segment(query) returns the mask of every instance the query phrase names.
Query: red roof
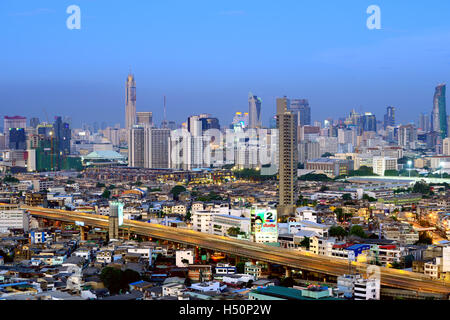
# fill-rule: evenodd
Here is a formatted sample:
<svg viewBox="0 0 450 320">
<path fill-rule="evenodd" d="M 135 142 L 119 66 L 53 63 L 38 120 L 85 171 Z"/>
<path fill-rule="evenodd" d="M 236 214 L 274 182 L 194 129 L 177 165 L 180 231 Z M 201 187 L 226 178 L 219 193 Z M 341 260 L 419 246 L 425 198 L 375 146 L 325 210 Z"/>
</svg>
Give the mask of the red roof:
<svg viewBox="0 0 450 320">
<path fill-rule="evenodd" d="M 18 119 L 23 120 L 27 119 L 25 118 L 27 117 L 17 116 L 10 117 L 8 116 L 4 116 L 4 119 L 15 120 L 20 120 Z"/>
</svg>

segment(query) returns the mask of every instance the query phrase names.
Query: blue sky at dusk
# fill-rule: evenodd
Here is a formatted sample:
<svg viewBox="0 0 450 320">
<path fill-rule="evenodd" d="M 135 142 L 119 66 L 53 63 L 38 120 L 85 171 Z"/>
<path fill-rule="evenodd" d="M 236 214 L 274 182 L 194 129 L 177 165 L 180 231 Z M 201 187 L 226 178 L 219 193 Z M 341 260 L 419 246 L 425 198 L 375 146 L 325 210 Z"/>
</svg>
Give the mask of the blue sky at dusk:
<svg viewBox="0 0 450 320">
<path fill-rule="evenodd" d="M 431 112 L 434 86 L 442 82 L 450 82 L 450 0 L 419 1 L 389 0 L 264 1 L 260 0 L 223 1 L 87 0 L 25 0 L 1 0 L 0 5 L 0 65 L 0 115 L 36 116 L 45 121 L 44 108 L 51 119 L 54 115 L 71 116 L 75 125 L 105 121 L 111 125 L 124 122 L 125 80 L 131 65 L 137 84 L 137 111 L 153 111 L 155 122 L 160 123 L 163 111 L 163 95 L 167 95 L 168 119 L 183 122 L 189 115 L 207 112 L 217 116 L 223 125 L 229 125 L 235 111 L 246 111 L 248 91 L 262 97 L 263 122 L 267 124 L 270 116 L 275 113 L 275 97 L 307 98 L 310 102 L 313 121 L 346 116 L 353 107 L 358 111 L 372 111 L 381 120 L 387 105 L 396 106 L 398 122 L 416 121 L 420 112 Z M 66 8 L 73 3 L 81 7 L 81 30 L 66 29 Z M 381 7 L 381 30 L 368 30 L 366 8 L 373 3 Z"/>
</svg>

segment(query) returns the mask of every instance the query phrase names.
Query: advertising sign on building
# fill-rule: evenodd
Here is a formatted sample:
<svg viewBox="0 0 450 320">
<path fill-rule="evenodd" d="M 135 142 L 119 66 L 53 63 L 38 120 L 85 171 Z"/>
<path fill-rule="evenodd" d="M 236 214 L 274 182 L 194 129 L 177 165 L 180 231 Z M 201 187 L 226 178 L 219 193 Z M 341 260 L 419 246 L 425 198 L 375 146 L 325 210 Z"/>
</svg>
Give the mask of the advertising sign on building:
<svg viewBox="0 0 450 320">
<path fill-rule="evenodd" d="M 270 209 L 256 209 L 252 212 L 253 214 L 253 230 L 256 242 L 277 242 L 278 234 L 278 230 L 277 215 L 276 210 Z"/>
</svg>

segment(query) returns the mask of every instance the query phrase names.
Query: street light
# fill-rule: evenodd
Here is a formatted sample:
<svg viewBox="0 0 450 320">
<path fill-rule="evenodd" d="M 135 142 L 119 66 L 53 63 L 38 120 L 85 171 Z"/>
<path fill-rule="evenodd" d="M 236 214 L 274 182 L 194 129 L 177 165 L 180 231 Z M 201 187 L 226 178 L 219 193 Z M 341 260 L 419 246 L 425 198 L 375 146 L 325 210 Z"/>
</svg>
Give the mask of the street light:
<svg viewBox="0 0 450 320">
<path fill-rule="evenodd" d="M 408 172 L 409 170 L 409 177 L 411 177 L 410 174 L 411 170 L 412 162 L 410 159 L 407 163 L 408 167 L 409 167 Z"/>
</svg>

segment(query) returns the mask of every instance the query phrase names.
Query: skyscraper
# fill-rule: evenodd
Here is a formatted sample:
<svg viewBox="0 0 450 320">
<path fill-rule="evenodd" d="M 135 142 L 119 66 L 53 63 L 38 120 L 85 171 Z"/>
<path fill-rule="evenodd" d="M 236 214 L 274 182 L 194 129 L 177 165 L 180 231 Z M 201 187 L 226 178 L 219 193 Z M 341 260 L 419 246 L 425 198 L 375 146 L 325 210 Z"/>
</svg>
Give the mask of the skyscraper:
<svg viewBox="0 0 450 320">
<path fill-rule="evenodd" d="M 436 87 L 434 96 L 433 105 L 431 124 L 431 130 L 439 133 L 442 139 L 447 138 L 447 124 L 446 103 L 445 94 L 446 88 L 446 84 L 441 84 Z"/>
<path fill-rule="evenodd" d="M 368 131 L 376 131 L 377 130 L 376 119 L 375 115 L 369 112 L 367 112 L 363 115 L 362 120 L 362 127 L 363 131 L 367 132 Z"/>
<path fill-rule="evenodd" d="M 134 78 L 134 75 L 130 74 L 129 74 L 127 78 L 126 85 L 126 97 L 125 120 L 125 128 L 127 129 L 131 129 L 136 123 L 136 86 Z"/>
<path fill-rule="evenodd" d="M 5 136 L 5 145 L 8 149 L 9 148 L 10 134 L 11 129 L 13 128 L 18 129 L 22 128 L 25 129 L 26 127 L 26 117 L 16 116 L 11 117 L 7 116 L 4 116 L 4 126 L 3 128 Z"/>
<path fill-rule="evenodd" d="M 311 125 L 311 112 L 308 100 L 306 99 L 291 99 L 290 102 L 290 111 L 297 115 L 297 122 L 299 126 L 310 125 Z"/>
<path fill-rule="evenodd" d="M 258 97 L 257 96 L 252 94 L 253 93 L 249 93 L 249 99 L 248 97 L 249 107 L 249 126 L 248 126 L 250 129 L 259 128 L 261 127 L 261 108 L 262 100 Z"/>
<path fill-rule="evenodd" d="M 387 127 L 390 126 L 392 127 L 395 126 L 395 108 L 391 106 L 388 106 L 386 110 L 386 114 L 384 116 L 384 129 L 386 130 Z"/>
<path fill-rule="evenodd" d="M 68 123 L 62 122 L 62 118 L 60 117 L 55 117 L 55 121 L 53 125 L 54 131 L 54 138 L 58 144 L 59 146 L 59 150 L 65 154 L 66 155 L 70 154 L 71 131 Z"/>
<path fill-rule="evenodd" d="M 430 131 L 430 118 L 428 113 L 421 113 L 419 119 L 419 129 L 426 133 Z"/>
<path fill-rule="evenodd" d="M 297 174 L 298 160 L 297 127 L 297 116 L 288 110 L 290 102 L 286 97 L 277 99 L 277 123 L 279 142 L 278 140 L 279 175 L 279 201 L 277 209 L 279 216 L 284 216 L 294 214 L 297 197 L 297 184 L 298 178 Z"/>
</svg>

